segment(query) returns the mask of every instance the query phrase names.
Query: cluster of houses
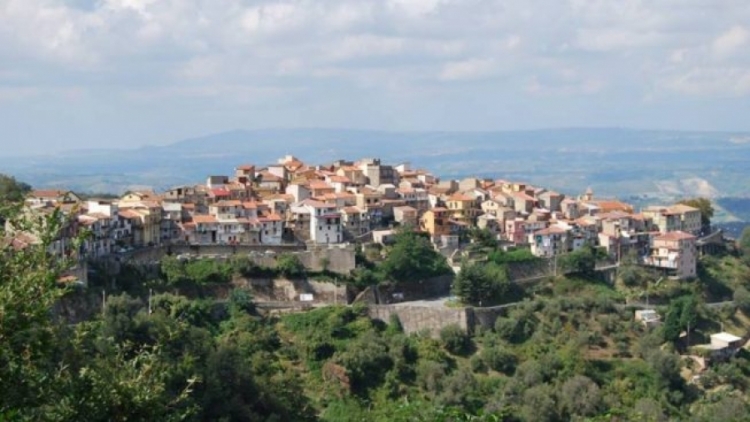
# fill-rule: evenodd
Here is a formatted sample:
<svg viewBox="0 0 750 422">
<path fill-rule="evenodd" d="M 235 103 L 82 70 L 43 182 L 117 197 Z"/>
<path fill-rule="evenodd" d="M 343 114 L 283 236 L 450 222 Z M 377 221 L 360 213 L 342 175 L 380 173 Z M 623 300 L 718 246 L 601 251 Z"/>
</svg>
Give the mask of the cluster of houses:
<svg viewBox="0 0 750 422">
<path fill-rule="evenodd" d="M 26 203 L 28 212 L 41 213 L 62 210 L 67 222 L 55 245 L 57 253 L 70 253 L 70 238 L 83 227 L 90 232 L 79 252 L 93 258 L 134 248 L 165 244 L 212 244 L 277 245 L 291 243 L 331 244 L 383 240 L 394 226 L 407 226 L 428 234 L 437 248 L 444 251 L 460 248 L 472 227 L 489 230 L 503 246 L 529 247 L 536 256 L 550 257 L 571 252 L 588 244 L 604 247 L 616 260 L 634 250 L 643 265 L 661 268 L 680 278 L 695 277 L 698 252 L 695 244 L 702 231 L 700 210 L 684 205 L 649 207 L 636 213 L 632 206 L 617 200 L 597 199 L 591 190 L 577 197 L 570 197 L 554 191 L 517 182 L 470 178 L 462 180 L 441 180 L 426 170 L 414 169 L 409 164 L 387 165 L 376 159 L 336 162 L 326 165 L 308 165 L 293 156 L 287 156 L 268 166 L 243 165 L 236 167 L 233 175 L 212 175 L 202 184 L 176 187 L 161 193 L 150 191 L 129 191 L 117 199 L 84 201 L 71 191 L 37 190 L 29 194 Z"/>
</svg>

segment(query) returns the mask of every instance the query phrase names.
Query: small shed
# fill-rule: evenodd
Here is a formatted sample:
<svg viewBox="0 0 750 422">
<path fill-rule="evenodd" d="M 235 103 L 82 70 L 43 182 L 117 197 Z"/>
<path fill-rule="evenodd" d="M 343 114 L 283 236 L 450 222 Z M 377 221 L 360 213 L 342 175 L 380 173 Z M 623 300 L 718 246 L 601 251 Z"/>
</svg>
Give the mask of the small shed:
<svg viewBox="0 0 750 422">
<path fill-rule="evenodd" d="M 739 349 L 742 345 L 742 338 L 725 332 L 715 334 L 711 335 L 711 348 L 715 350 L 732 349 Z"/>
<path fill-rule="evenodd" d="M 644 310 L 637 310 L 635 313 L 635 320 L 640 322 L 647 327 L 653 327 L 659 324 L 661 318 L 659 314 L 655 310 L 651 309 Z"/>
</svg>

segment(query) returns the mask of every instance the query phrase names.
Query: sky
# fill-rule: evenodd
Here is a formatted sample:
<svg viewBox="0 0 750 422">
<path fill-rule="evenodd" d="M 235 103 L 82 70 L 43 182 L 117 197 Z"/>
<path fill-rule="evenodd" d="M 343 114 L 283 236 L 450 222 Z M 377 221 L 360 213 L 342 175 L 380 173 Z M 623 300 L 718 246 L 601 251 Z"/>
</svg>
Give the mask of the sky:
<svg viewBox="0 0 750 422">
<path fill-rule="evenodd" d="M 750 3 L 746 0 L 313 0 L 293 1 L 199 0 L 0 0 L 0 156 L 19 155 L 87 148 L 133 148 L 144 145 L 167 144 L 186 138 L 236 129 L 326 127 L 390 130 L 509 130 L 566 127 L 620 127 L 693 130 L 750 131 Z"/>
</svg>

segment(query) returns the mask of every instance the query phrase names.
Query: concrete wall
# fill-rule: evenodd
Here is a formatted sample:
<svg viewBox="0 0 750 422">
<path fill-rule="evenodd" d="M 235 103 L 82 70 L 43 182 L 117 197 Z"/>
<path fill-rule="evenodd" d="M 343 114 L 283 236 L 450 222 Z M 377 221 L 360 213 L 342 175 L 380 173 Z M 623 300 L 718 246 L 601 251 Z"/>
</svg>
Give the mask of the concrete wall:
<svg viewBox="0 0 750 422">
<path fill-rule="evenodd" d="M 442 329 L 450 325 L 457 325 L 468 332 L 473 332 L 479 327 L 486 329 L 493 329 L 497 319 L 506 316 L 509 309 L 519 304 L 511 304 L 485 308 L 464 307 L 460 308 L 450 308 L 434 306 L 402 305 L 369 305 L 369 316 L 374 319 L 379 319 L 387 323 L 392 314 L 397 314 L 406 334 L 417 333 L 423 330 L 429 331 L 431 335 L 438 336 Z"/>
<path fill-rule="evenodd" d="M 371 305 L 369 308 L 369 316 L 374 319 L 378 319 L 387 323 L 393 314 L 397 315 L 401 323 L 406 334 L 418 333 L 424 330 L 430 332 L 432 336 L 437 336 L 442 328 L 454 324 L 468 331 L 472 329 L 471 317 L 467 311 L 467 308 L 447 308 L 391 305 Z"/>
</svg>

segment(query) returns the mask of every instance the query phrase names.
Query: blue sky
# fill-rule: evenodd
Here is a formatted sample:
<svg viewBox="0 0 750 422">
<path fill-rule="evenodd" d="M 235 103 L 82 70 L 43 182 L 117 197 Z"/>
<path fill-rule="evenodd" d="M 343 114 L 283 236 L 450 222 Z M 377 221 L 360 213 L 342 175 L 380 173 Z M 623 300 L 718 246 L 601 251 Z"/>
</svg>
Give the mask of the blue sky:
<svg viewBox="0 0 750 422">
<path fill-rule="evenodd" d="M 0 155 L 11 155 L 94 147 L 125 148 L 173 142 L 185 138 L 239 128 L 290 127 L 336 127 L 395 130 L 501 130 L 580 126 L 606 126 L 698 130 L 750 130 L 750 5 L 744 0 L 387 0 L 378 1 L 336 0 L 273 1 L 207 0 L 0 0 Z"/>
</svg>

